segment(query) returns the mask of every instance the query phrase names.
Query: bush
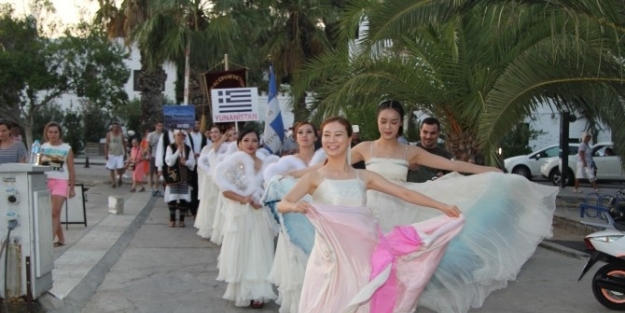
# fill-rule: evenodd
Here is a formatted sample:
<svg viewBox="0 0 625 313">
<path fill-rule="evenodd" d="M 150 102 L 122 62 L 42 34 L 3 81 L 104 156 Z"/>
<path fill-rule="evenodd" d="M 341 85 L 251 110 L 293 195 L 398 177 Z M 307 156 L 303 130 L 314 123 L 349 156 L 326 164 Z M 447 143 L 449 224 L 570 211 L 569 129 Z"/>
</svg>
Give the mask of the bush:
<svg viewBox="0 0 625 313">
<path fill-rule="evenodd" d="M 33 126 L 32 130 L 33 140 L 38 140 L 42 141 L 43 137 L 43 131 L 46 124 L 53 121 L 55 122 L 62 123 L 64 116 L 64 112 L 60 108 L 60 106 L 55 104 L 47 106 L 43 106 L 39 111 L 34 117 L 33 122 Z"/>
<path fill-rule="evenodd" d="M 532 152 L 532 149 L 529 145 L 529 141 L 544 133 L 542 130 L 538 131 L 531 128 L 528 123 L 522 123 L 518 125 L 505 136 L 504 137 L 501 144 L 502 152 L 502 158 L 504 159 L 509 157 L 528 154 Z"/>
<path fill-rule="evenodd" d="M 82 138 L 84 142 L 95 142 L 99 143 L 100 139 L 105 137 L 108 130 L 108 127 L 111 120 L 110 114 L 96 105 L 92 103 L 86 103 L 83 110 L 82 114 L 82 118 L 84 127 L 84 134 Z"/>
<path fill-rule="evenodd" d="M 82 115 L 78 112 L 68 108 L 65 112 L 63 119 L 63 127 L 65 131 L 63 137 L 63 141 L 69 144 L 72 148 L 73 153 L 76 155 L 83 150 L 84 146 L 83 141 L 83 134 Z"/>
</svg>

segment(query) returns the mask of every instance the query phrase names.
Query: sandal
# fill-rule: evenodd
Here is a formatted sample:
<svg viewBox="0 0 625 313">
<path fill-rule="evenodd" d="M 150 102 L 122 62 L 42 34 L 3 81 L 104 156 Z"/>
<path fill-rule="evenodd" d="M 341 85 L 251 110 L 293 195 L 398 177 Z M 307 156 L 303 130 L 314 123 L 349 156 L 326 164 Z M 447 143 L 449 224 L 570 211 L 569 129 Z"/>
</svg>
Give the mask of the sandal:
<svg viewBox="0 0 625 313">
<path fill-rule="evenodd" d="M 131 188 L 129 191 L 132 193 L 136 192 L 136 189 L 135 188 Z"/>
<path fill-rule="evenodd" d="M 53 246 L 56 247 L 60 247 L 66 245 L 62 242 L 54 242 Z"/>
<path fill-rule="evenodd" d="M 170 221 L 169 223 L 169 227 L 173 228 L 174 226 L 175 228 L 175 221 Z"/>
<path fill-rule="evenodd" d="M 264 302 L 262 301 L 251 301 L 250 307 L 257 309 L 263 308 L 264 304 Z"/>
<path fill-rule="evenodd" d="M 140 192 L 144 192 L 145 190 L 145 188 L 143 187 L 138 190 Z"/>
<path fill-rule="evenodd" d="M 180 221 L 179 223 L 179 227 L 184 228 L 185 226 L 185 225 L 184 221 Z"/>
</svg>

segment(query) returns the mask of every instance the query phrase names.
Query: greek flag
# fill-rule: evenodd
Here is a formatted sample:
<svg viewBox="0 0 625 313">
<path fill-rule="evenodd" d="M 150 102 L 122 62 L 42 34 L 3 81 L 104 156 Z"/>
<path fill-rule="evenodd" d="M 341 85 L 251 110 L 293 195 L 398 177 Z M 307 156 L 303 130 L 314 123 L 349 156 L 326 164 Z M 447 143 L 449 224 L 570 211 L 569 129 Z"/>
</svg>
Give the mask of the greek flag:
<svg viewBox="0 0 625 313">
<path fill-rule="evenodd" d="M 273 67 L 271 64 L 269 70 L 269 88 L 267 108 L 263 136 L 264 147 L 273 154 L 277 154 L 281 149 L 284 138 L 284 125 L 280 109 L 280 105 L 277 96 L 277 89 Z"/>
</svg>

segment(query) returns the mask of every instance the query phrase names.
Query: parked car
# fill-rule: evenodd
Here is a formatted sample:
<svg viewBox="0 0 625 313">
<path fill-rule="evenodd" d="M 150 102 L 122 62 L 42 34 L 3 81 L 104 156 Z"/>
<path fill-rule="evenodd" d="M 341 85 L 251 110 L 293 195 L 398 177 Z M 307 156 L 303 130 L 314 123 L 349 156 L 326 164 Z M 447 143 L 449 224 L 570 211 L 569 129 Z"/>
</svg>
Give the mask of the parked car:
<svg viewBox="0 0 625 313">
<path fill-rule="evenodd" d="M 524 176 L 530 180 L 534 176 L 541 176 L 540 168 L 547 158 L 555 157 L 559 157 L 559 145 L 552 145 L 533 152 L 527 155 L 520 155 L 504 159 L 504 165 L 508 173 L 512 173 Z M 569 155 L 577 155 L 579 144 L 569 144 Z"/>
<path fill-rule="evenodd" d="M 593 152 L 593 159 L 597 167 L 597 172 L 596 176 L 598 180 L 625 180 L 625 174 L 623 170 L 620 157 L 613 155 L 606 155 L 605 151 L 608 147 L 613 150 L 613 143 L 609 142 L 603 142 L 593 145 L 591 148 Z M 555 185 L 559 185 L 560 183 L 561 176 L 559 168 L 560 164 L 560 157 L 548 158 L 541 167 L 540 171 L 543 177 L 547 178 Z M 574 182 L 577 159 L 577 155 L 570 155 L 568 161 L 568 169 L 567 184 L 571 186 Z"/>
</svg>

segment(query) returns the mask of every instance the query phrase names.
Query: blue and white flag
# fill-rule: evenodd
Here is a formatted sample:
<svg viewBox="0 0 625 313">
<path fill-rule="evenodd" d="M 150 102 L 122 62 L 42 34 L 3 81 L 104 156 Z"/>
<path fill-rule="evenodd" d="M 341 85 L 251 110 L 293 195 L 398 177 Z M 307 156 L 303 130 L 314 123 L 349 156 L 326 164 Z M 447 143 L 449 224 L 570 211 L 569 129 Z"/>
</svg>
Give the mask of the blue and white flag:
<svg viewBox="0 0 625 313">
<path fill-rule="evenodd" d="M 269 72 L 269 89 L 265 123 L 263 135 L 263 140 L 265 148 L 273 154 L 278 154 L 282 146 L 284 138 L 284 125 L 281 113 L 280 106 L 277 96 L 277 88 L 272 64 L 270 65 Z"/>
</svg>

